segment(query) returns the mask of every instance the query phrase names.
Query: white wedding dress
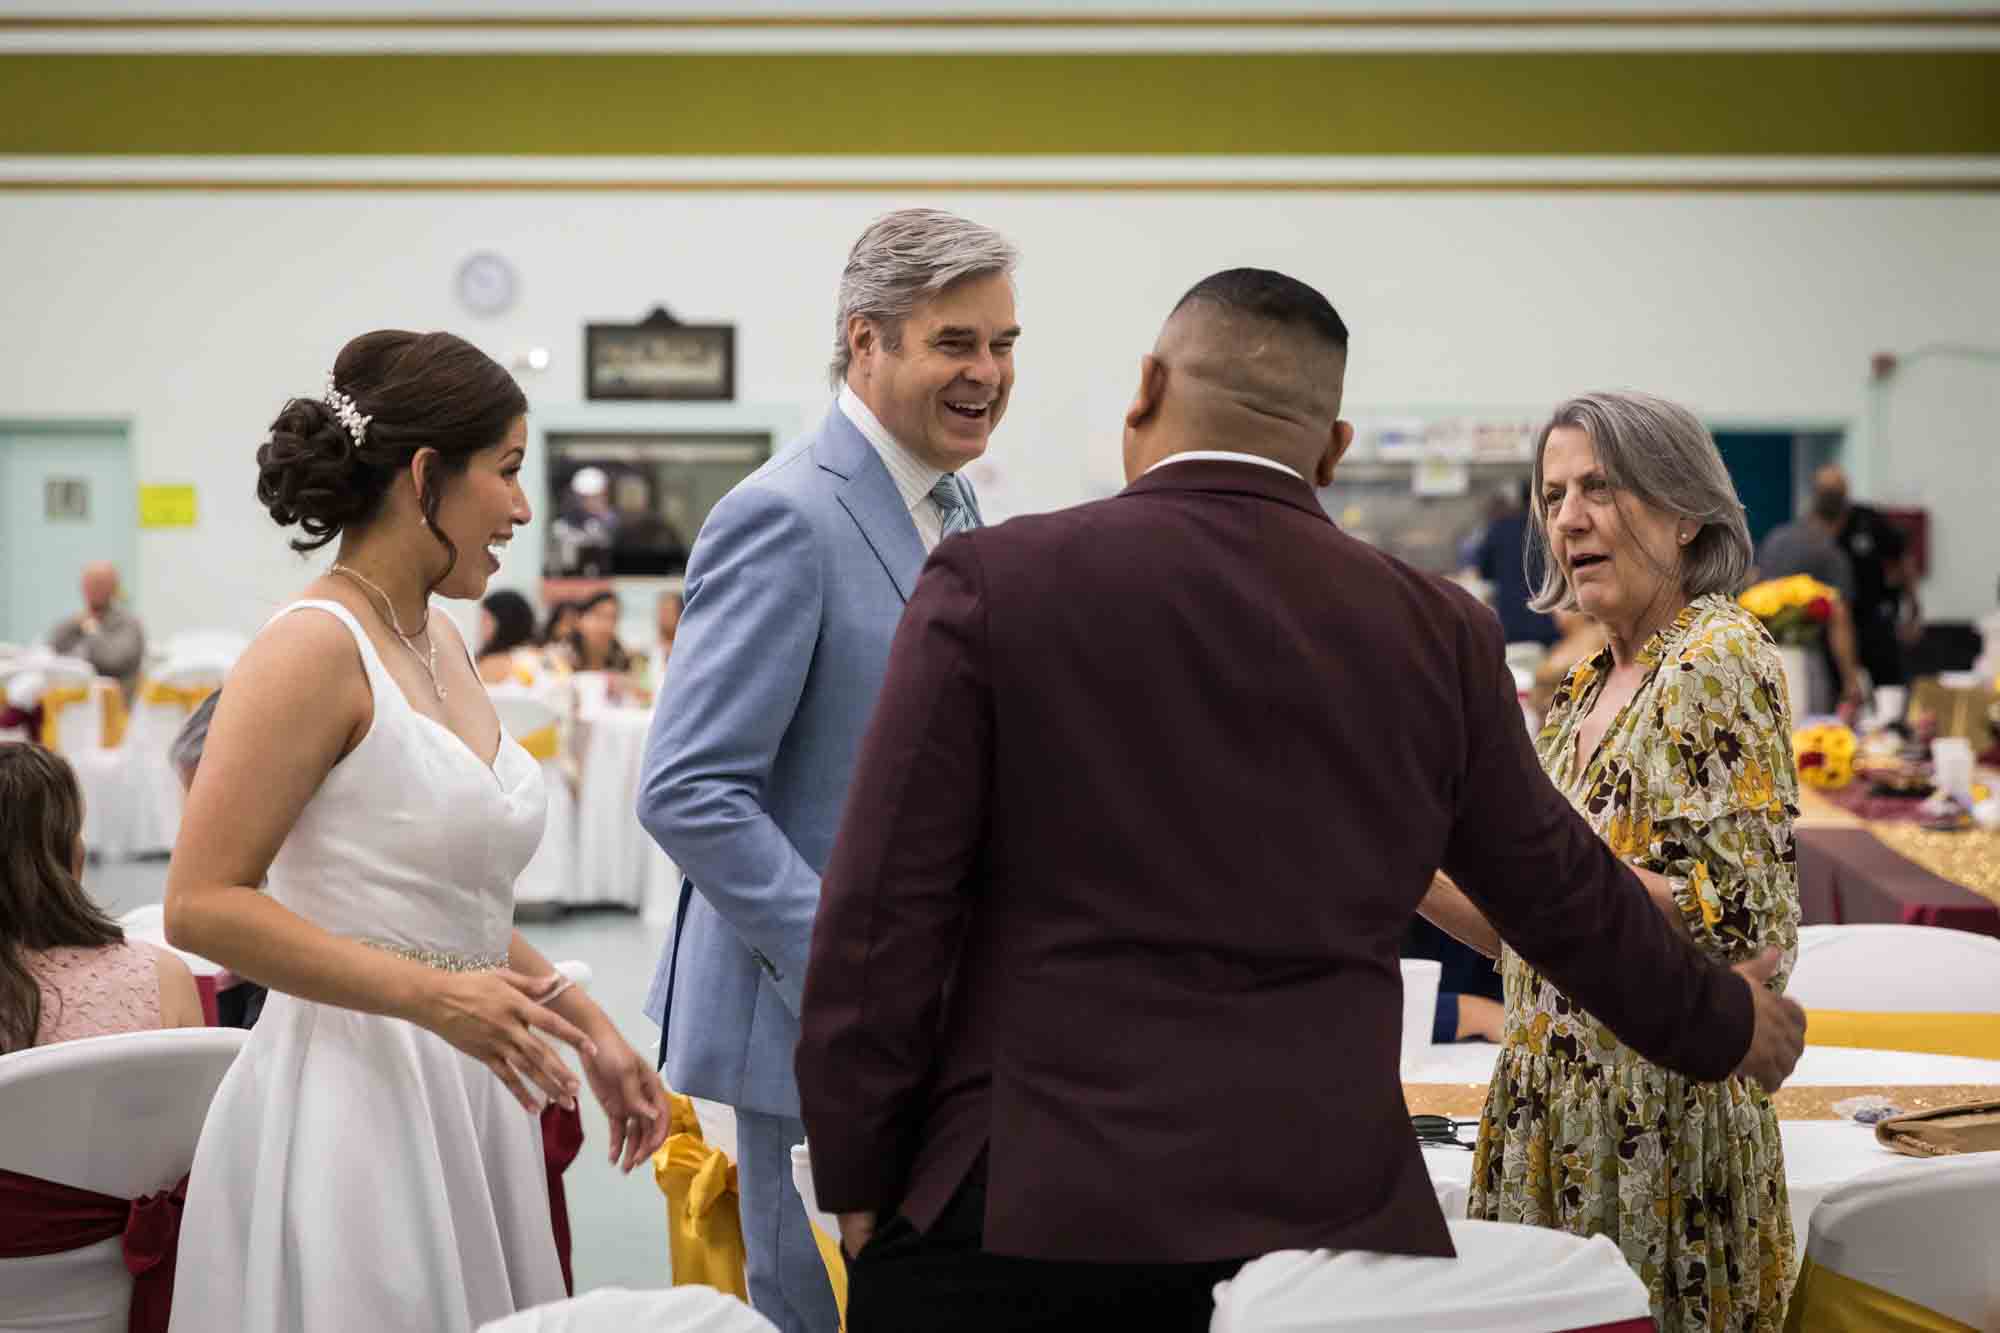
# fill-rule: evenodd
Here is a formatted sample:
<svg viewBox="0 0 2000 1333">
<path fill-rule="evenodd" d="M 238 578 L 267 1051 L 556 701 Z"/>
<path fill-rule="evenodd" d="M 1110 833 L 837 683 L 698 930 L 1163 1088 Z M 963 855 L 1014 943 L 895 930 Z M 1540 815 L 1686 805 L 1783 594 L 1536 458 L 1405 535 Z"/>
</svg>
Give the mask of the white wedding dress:
<svg viewBox="0 0 2000 1333">
<path fill-rule="evenodd" d="M 551 1227 L 540 1127 L 486 1067 L 412 1023 L 311 1002 L 273 991 L 248 1042 L 217 1092 L 195 1156 L 181 1232 L 171 1328 L 176 1331 L 256 1330 L 260 1333 L 468 1333 L 482 1323 L 565 1295 Z M 503 961 L 511 941 L 513 884 L 541 836 L 546 799 L 539 764 L 505 733 L 491 767 L 444 726 L 413 710 L 350 612 L 330 601 L 304 601 L 278 614 L 313 608 L 340 618 L 355 638 L 374 699 L 371 730 L 333 769 L 310 800 L 269 868 L 271 897 L 328 931 L 410 951 Z"/>
</svg>

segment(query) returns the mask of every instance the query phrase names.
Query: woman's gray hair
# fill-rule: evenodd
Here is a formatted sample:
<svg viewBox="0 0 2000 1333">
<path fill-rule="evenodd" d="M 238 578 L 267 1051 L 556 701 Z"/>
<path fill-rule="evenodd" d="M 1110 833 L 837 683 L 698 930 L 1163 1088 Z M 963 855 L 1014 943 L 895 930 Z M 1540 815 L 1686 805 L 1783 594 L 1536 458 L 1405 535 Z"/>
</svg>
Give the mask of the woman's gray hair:
<svg viewBox="0 0 2000 1333">
<path fill-rule="evenodd" d="M 1743 506 L 1709 431 L 1688 409 L 1654 396 L 1628 391 L 1590 393 L 1573 398 L 1558 406 L 1536 440 L 1530 513 L 1535 538 L 1526 552 L 1528 581 L 1540 583 L 1528 605 L 1535 611 L 1577 610 L 1576 600 L 1552 555 L 1544 498 L 1543 461 L 1550 432 L 1561 427 L 1581 428 L 1591 439 L 1600 466 L 1616 497 L 1625 494 L 1669 514 L 1695 520 L 1700 526 L 1692 541 L 1680 552 L 1679 579 L 1689 600 L 1715 592 L 1733 597 L 1742 590 L 1754 553 Z"/>
<path fill-rule="evenodd" d="M 220 696 L 219 689 L 210 694 L 194 709 L 169 747 L 169 760 L 177 774 L 192 774 L 201 762 L 211 721 Z"/>
<path fill-rule="evenodd" d="M 871 224 L 852 247 L 841 277 L 828 382 L 837 391 L 844 382 L 851 356 L 847 333 L 850 320 L 858 315 L 880 323 L 887 348 L 899 348 L 902 322 L 921 300 L 961 280 L 995 274 L 1011 277 L 1019 259 L 1017 249 L 996 231 L 947 212 L 931 209 L 910 209 L 887 214 Z"/>
</svg>

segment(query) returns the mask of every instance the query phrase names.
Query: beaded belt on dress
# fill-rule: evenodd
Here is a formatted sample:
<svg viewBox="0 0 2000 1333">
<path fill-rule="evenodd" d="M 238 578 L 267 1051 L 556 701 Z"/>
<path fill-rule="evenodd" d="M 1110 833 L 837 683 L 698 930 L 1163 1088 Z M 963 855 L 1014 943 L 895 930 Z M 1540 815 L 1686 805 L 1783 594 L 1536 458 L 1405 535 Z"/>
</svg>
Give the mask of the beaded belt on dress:
<svg viewBox="0 0 2000 1333">
<path fill-rule="evenodd" d="M 464 954 L 432 949 L 424 949 L 364 939 L 369 946 L 430 967 L 449 972 L 473 972 L 494 970 L 508 965 L 508 955 Z"/>
</svg>

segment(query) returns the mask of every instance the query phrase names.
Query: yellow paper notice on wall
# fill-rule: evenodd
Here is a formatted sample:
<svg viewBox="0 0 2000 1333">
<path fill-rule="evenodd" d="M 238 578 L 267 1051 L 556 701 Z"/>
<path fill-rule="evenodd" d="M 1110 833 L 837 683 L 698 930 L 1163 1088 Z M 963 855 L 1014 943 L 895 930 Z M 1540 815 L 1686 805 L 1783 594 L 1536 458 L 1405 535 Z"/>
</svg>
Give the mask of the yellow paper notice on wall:
<svg viewBox="0 0 2000 1333">
<path fill-rule="evenodd" d="M 139 489 L 139 523 L 142 528 L 186 527 L 195 525 L 197 513 L 196 487 L 186 484 L 142 485 Z"/>
</svg>

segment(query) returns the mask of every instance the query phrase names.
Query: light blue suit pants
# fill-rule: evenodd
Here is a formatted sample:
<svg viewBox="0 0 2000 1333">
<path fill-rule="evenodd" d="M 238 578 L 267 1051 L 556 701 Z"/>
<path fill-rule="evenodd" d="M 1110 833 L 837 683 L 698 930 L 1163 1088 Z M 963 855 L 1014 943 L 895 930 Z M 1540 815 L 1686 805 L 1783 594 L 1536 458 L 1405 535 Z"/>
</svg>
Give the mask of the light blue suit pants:
<svg viewBox="0 0 2000 1333">
<path fill-rule="evenodd" d="M 840 1323 L 827 1272 L 812 1236 L 804 1207 L 791 1175 L 790 1148 L 806 1140 L 802 1120 L 736 1110 L 740 1208 L 751 1306 L 785 1333 L 835 1333 Z"/>
</svg>

